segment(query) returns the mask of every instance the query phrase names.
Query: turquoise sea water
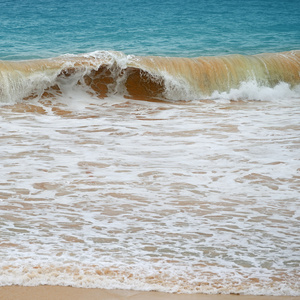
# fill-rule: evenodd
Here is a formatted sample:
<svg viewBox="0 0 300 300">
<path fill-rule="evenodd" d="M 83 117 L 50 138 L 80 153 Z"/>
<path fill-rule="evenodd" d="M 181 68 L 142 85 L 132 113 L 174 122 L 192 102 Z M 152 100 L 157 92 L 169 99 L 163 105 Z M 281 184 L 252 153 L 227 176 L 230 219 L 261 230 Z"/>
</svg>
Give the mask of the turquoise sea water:
<svg viewBox="0 0 300 300">
<path fill-rule="evenodd" d="M 259 295 L 300 296 L 300 143 L 299 139 L 300 63 L 300 5 L 298 0 L 282 1 L 216 1 L 150 1 L 42 0 L 0 1 L 0 285 L 60 285 L 90 288 L 152 290 L 176 293 L 242 294 Z"/>
<path fill-rule="evenodd" d="M 300 5 L 298 0 L 285 1 L 271 0 L 260 1 L 218 0 L 207 1 L 201 0 L 180 1 L 176 0 L 170 1 L 125 1 L 67 0 L 63 1 L 51 0 L 47 1 L 35 0 L 13 1 L 9 0 L 0 2 L 0 59 L 22 59 L 51 57 L 67 53 L 77 54 L 99 50 L 108 50 L 121 51 L 127 54 L 144 55 L 160 55 L 192 57 L 205 55 L 238 54 L 254 54 L 264 52 L 278 52 L 299 49 L 300 45 Z"/>
</svg>

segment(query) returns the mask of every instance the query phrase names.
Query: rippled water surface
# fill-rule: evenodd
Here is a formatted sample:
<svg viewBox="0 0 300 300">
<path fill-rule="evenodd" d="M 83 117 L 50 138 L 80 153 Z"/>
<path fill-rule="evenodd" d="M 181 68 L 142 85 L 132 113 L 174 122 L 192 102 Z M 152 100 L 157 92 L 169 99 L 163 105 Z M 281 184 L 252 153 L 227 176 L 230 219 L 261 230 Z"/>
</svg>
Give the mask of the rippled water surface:
<svg viewBox="0 0 300 300">
<path fill-rule="evenodd" d="M 1 141 L 0 145 L 1 175 L 0 195 L 1 223 L 0 255 L 7 258 L 1 261 L 2 284 L 70 284 L 75 286 L 150 289 L 166 291 L 201 292 L 224 292 L 260 294 L 299 294 L 299 223 L 300 148 L 299 141 L 299 99 L 268 101 L 239 101 L 149 102 L 112 98 L 88 100 L 83 96 L 61 103 L 59 99 L 22 102 L 0 108 Z"/>
<path fill-rule="evenodd" d="M 196 293 L 236 293 L 256 295 L 300 295 L 300 177 L 299 52 L 300 44 L 300 17 L 299 0 L 267 0 L 263 1 L 215 0 L 159 1 L 29 0 L 17 1 L 0 1 L 0 259 L 0 285 L 57 285 Z M 288 52 L 247 57 L 242 55 L 284 51 Z"/>
<path fill-rule="evenodd" d="M 161 55 L 190 57 L 227 54 L 255 54 L 263 52 L 279 52 L 300 49 L 300 17 L 299 0 L 284 1 L 280 0 L 253 0 L 249 1 L 229 0 L 189 0 L 185 1 L 175 0 L 167 0 L 163 1 L 155 0 L 148 1 L 128 0 L 103 1 L 87 0 L 67 0 L 63 1 L 55 0 L 46 1 L 40 0 L 25 0 L 17 2 L 12 0 L 1 1 L 0 17 L 1 21 L 0 26 L 1 37 L 0 42 L 0 59 L 23 59 L 55 57 L 59 54 L 72 53 L 84 53 L 99 50 L 113 50 L 138 55 Z"/>
</svg>

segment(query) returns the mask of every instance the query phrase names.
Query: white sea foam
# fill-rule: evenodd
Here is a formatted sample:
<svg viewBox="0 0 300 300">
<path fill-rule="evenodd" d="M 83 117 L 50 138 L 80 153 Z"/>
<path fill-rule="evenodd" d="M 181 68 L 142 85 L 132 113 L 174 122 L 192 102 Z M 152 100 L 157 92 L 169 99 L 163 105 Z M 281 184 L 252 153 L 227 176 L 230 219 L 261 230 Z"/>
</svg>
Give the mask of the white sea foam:
<svg viewBox="0 0 300 300">
<path fill-rule="evenodd" d="M 292 87 L 286 83 L 280 83 L 271 89 L 252 80 L 241 83 L 240 87 L 224 92 L 213 92 L 211 96 L 205 96 L 180 76 L 172 76 L 162 68 L 154 74 L 151 66 L 140 70 L 165 84 L 164 98 L 174 101 L 156 102 L 129 100 L 123 85 L 129 75 L 122 71 L 128 67 L 133 69 L 140 64 L 139 58 L 111 52 L 89 53 L 84 59 L 94 58 L 93 63 L 81 59 L 78 66 L 78 56 L 61 57 L 56 68 L 26 73 L 21 71 L 2 75 L 7 84 L 2 95 L 8 105 L 0 107 L 1 142 L 0 147 L 0 177 L 5 179 L 0 184 L 1 237 L 0 248 L 0 285 L 20 284 L 25 285 L 51 284 L 84 287 L 117 288 L 193 293 L 230 293 L 276 295 L 299 295 L 299 191 L 299 86 Z M 103 99 L 99 99 L 83 78 L 105 63 L 113 74 L 121 74 Z M 60 90 L 48 89 L 49 95 L 41 96 L 44 90 L 56 84 Z M 33 92 L 37 93 L 37 98 L 18 101 Z M 59 76 L 66 68 L 70 73 Z"/>
<path fill-rule="evenodd" d="M 174 292 L 237 293 L 275 295 L 299 295 L 299 169 L 299 98 L 279 101 L 219 101 L 175 103 L 158 103 L 128 100 L 118 96 L 99 99 L 88 94 L 79 86 L 67 90 L 59 97 L 1 107 L 0 113 L 1 139 L 1 178 L 5 178 L 0 187 L 1 231 L 1 285 L 19 284 L 26 285 L 51 284 L 87 287 L 123 288 Z M 29 103 L 46 112 L 36 113 L 25 108 Z"/>
<path fill-rule="evenodd" d="M 255 81 L 249 81 L 247 82 L 242 82 L 239 88 L 235 89 L 232 89 L 228 92 L 221 92 L 216 91 L 211 95 L 210 99 L 234 100 L 254 100 L 269 101 L 284 100 L 294 98 L 299 98 L 300 94 L 300 87 L 299 85 L 295 87 L 291 88 L 289 84 L 284 82 L 280 83 L 274 87 L 261 86 Z"/>
</svg>

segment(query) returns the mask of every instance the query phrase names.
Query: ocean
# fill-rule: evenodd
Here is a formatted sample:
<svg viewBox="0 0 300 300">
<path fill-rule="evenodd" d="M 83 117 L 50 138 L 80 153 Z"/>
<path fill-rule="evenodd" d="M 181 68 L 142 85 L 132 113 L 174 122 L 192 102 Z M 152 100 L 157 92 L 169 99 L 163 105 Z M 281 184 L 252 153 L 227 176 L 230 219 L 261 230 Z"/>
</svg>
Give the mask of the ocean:
<svg viewBox="0 0 300 300">
<path fill-rule="evenodd" d="M 189 293 L 300 296 L 300 137 L 300 1 L 245 1 L 233 0 L 163 1 L 27 0 L 17 2 L 8 0 L 0 3 L 0 285 L 55 285 L 79 287 Z"/>
</svg>

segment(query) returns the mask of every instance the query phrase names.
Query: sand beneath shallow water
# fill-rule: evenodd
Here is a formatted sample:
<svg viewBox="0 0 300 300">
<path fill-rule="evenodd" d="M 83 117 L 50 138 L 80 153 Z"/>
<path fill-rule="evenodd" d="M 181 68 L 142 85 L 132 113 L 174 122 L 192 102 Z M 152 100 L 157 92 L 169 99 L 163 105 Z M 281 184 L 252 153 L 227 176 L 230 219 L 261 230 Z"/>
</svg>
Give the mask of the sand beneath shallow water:
<svg viewBox="0 0 300 300">
<path fill-rule="evenodd" d="M 215 295 L 193 294 L 174 294 L 158 292 L 148 292 L 125 290 L 113 290 L 95 289 L 79 288 L 56 286 L 38 286 L 34 287 L 14 286 L 6 286 L 4 287 L 0 287 L 0 299 L 3 300 L 97 300 L 101 299 L 110 300 L 120 300 L 122 299 L 135 300 L 139 299 L 144 300 L 148 300 L 152 299 L 157 300 L 161 299 L 172 300 L 231 300 L 229 299 L 244 300 L 293 300 L 300 299 L 300 297 L 284 296 L 262 296 L 240 295 Z"/>
</svg>

